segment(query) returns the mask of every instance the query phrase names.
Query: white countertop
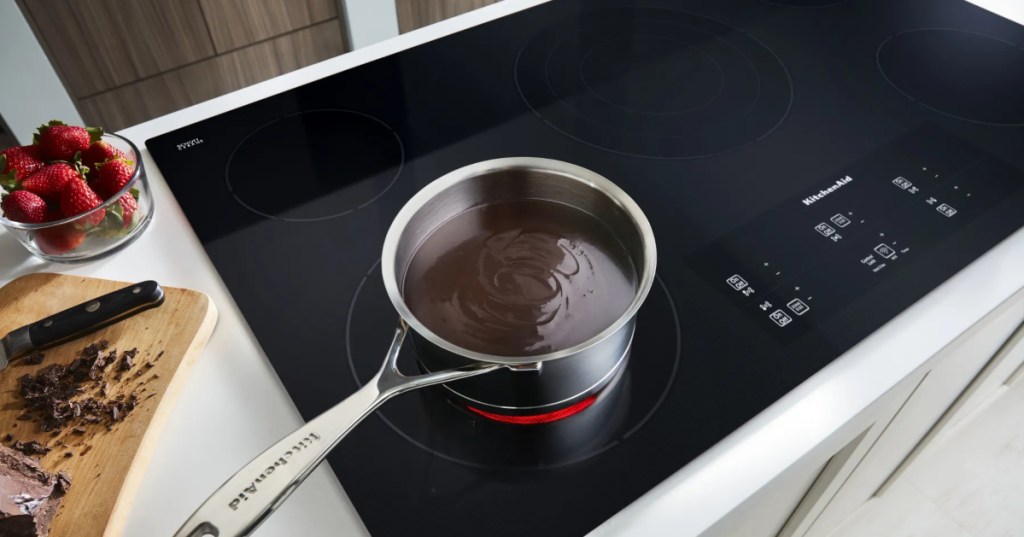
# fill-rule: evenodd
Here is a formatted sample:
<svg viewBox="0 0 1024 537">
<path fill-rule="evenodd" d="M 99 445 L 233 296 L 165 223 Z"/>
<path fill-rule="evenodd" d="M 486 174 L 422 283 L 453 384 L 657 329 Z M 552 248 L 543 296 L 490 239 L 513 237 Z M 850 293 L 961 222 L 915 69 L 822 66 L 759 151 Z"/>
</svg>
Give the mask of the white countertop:
<svg viewBox="0 0 1024 537">
<path fill-rule="evenodd" d="M 60 266 L 33 259 L 8 233 L 0 231 L 0 285 L 31 272 L 58 272 L 130 281 L 154 279 L 165 285 L 198 289 L 210 295 L 220 311 L 219 323 L 167 423 L 134 502 L 124 534 L 130 536 L 170 535 L 214 489 L 247 461 L 300 423 L 300 418 L 147 151 L 142 151 L 156 202 L 154 220 L 146 233 L 127 249 L 107 259 L 83 265 Z M 596 530 L 593 535 L 697 535 L 801 457 L 1005 299 L 1024 286 L 1024 232 L 1023 228 L 677 473 Z M 141 147 L 148 138 L 372 60 L 540 3 L 545 0 L 506 0 L 462 16 L 382 42 L 148 122 L 120 132 Z M 255 534 L 261 536 L 326 536 L 367 534 L 333 474 L 323 466 Z"/>
</svg>

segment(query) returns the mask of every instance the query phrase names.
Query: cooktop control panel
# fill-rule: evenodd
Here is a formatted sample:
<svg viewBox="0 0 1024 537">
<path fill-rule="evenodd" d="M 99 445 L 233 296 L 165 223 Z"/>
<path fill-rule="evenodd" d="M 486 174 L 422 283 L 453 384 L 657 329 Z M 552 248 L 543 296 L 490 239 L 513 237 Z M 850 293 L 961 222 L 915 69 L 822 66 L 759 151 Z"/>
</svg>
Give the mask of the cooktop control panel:
<svg viewBox="0 0 1024 537">
<path fill-rule="evenodd" d="M 910 266 L 916 257 L 951 234 L 967 226 L 978 216 L 1023 185 L 1019 171 L 933 125 L 927 125 L 887 144 L 862 159 L 841 168 L 809 189 L 766 212 L 689 256 L 688 262 L 712 285 L 780 341 L 788 343 L 842 309 L 884 279 Z"/>
</svg>

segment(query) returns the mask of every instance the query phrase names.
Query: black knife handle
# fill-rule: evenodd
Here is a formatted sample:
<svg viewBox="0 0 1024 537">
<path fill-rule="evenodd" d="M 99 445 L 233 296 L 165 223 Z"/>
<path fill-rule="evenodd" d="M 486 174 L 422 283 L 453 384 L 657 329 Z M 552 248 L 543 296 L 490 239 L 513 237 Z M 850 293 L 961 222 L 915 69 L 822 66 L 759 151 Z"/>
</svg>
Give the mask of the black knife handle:
<svg viewBox="0 0 1024 537">
<path fill-rule="evenodd" d="M 42 349 L 83 335 L 116 322 L 141 311 L 158 306 L 164 301 L 164 291 L 155 281 L 144 281 L 107 294 L 67 309 L 26 326 L 32 348 L 25 351 Z"/>
</svg>

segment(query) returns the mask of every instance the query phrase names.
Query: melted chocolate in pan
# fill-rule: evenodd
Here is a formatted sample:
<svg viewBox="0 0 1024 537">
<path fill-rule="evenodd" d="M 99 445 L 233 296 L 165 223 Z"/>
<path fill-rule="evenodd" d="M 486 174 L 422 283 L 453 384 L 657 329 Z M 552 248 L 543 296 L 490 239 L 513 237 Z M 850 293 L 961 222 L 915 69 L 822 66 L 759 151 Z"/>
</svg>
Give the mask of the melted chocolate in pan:
<svg viewBox="0 0 1024 537">
<path fill-rule="evenodd" d="M 615 322 L 626 310 L 635 296 L 636 274 L 625 248 L 604 224 L 586 212 L 564 204 L 542 200 L 522 200 L 497 203 L 476 207 L 451 218 L 432 232 L 414 254 L 405 278 L 403 297 L 416 318 L 442 338 L 467 349 L 499 356 L 532 356 L 565 349 L 588 340 Z"/>
</svg>

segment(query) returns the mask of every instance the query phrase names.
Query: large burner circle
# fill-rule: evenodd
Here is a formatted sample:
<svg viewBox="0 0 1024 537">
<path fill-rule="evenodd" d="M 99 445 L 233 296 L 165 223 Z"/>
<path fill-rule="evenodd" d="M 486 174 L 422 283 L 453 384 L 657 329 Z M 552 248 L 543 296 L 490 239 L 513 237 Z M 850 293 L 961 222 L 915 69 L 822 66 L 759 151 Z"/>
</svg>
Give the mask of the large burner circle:
<svg viewBox="0 0 1024 537">
<path fill-rule="evenodd" d="M 878 48 L 876 56 L 878 67 L 887 81 L 899 92 L 923 106 L 945 115 L 975 123 L 1000 126 L 1024 126 L 1024 46 L 977 32 L 948 28 L 922 28 L 907 31 L 889 37 Z"/>
<path fill-rule="evenodd" d="M 582 143 L 620 154 L 649 158 L 682 159 L 706 157 L 743 147 L 770 135 L 788 115 L 792 100 L 792 84 L 788 73 L 775 54 L 753 36 L 714 19 L 674 9 L 635 7 L 596 10 L 550 25 L 532 37 L 520 51 L 515 62 L 515 81 L 522 98 L 539 118 L 558 131 Z"/>
<path fill-rule="evenodd" d="M 629 362 L 587 408 L 577 414 L 549 423 L 526 425 L 498 423 L 469 411 L 459 403 L 448 399 L 442 387 L 428 388 L 394 398 L 374 414 L 403 439 L 423 450 L 446 460 L 473 467 L 527 470 L 563 466 L 587 459 L 611 449 L 634 434 L 653 416 L 669 393 L 677 374 L 681 351 L 681 331 L 677 310 L 665 284 L 659 279 L 637 316 L 637 326 Z M 345 335 L 348 361 L 354 380 L 361 387 L 376 373 L 392 336 L 397 317 L 385 290 L 378 261 L 367 272 L 354 293 L 349 309 Z M 399 356 L 399 369 L 410 375 L 417 371 L 414 345 L 406 343 Z M 378 353 L 366 353 L 364 349 L 377 349 Z"/>
</svg>

